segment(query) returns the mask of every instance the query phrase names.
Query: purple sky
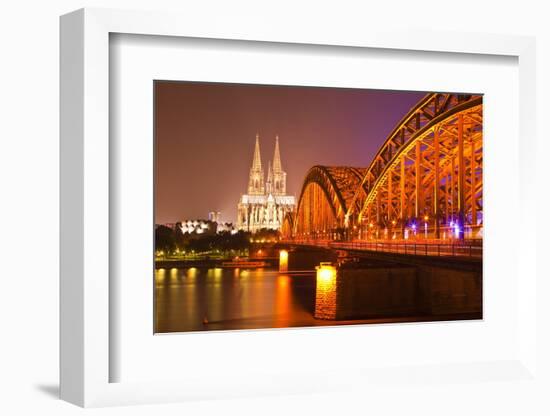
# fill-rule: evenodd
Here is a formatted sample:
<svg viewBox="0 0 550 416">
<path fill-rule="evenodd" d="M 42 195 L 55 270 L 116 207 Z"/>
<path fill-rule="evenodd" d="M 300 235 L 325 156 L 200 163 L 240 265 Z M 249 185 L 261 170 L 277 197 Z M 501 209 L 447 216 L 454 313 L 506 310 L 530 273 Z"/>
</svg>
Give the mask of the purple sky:
<svg viewBox="0 0 550 416">
<path fill-rule="evenodd" d="M 306 171 L 315 164 L 332 166 L 341 165 L 367 167 L 376 152 L 395 125 L 425 93 L 353 89 L 268 86 L 233 84 L 173 82 L 156 81 L 155 86 L 156 182 L 155 210 L 157 223 L 170 223 L 185 219 L 207 218 L 208 211 L 221 211 L 223 221 L 235 222 L 238 199 L 246 191 L 249 171 L 252 161 L 256 132 L 260 135 L 262 164 L 267 175 L 267 161 L 272 160 L 275 141 L 275 135 L 279 135 L 283 169 L 287 172 L 287 192 L 298 197 Z"/>
</svg>

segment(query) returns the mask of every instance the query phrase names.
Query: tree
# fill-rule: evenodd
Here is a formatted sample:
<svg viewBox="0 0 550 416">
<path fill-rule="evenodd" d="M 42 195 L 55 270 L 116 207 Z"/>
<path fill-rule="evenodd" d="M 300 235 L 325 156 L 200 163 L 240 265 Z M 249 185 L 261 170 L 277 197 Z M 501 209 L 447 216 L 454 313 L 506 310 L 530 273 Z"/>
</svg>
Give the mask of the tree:
<svg viewBox="0 0 550 416">
<path fill-rule="evenodd" d="M 280 237 L 280 232 L 277 230 L 265 228 L 263 228 L 257 231 L 256 231 L 253 237 L 253 238 L 257 240 L 261 240 L 263 239 L 269 241 L 278 241 Z"/>
<path fill-rule="evenodd" d="M 181 251 L 184 251 L 188 249 L 189 245 L 189 238 L 182 232 L 181 227 L 182 226 L 181 222 L 177 222 L 175 226 L 175 228 L 173 232 L 176 247 Z"/>
<path fill-rule="evenodd" d="M 163 225 L 158 225 L 155 230 L 155 249 L 158 251 L 162 250 L 166 253 L 171 253 L 175 250 L 176 246 L 176 242 L 174 232 L 172 229 Z"/>
</svg>

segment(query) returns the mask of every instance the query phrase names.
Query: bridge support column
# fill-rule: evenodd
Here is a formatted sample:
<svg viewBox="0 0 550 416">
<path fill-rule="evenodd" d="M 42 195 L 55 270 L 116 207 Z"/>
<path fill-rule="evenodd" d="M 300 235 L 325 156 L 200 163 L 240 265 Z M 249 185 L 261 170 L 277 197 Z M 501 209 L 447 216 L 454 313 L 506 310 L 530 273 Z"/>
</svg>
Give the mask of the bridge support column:
<svg viewBox="0 0 550 416">
<path fill-rule="evenodd" d="M 392 173 L 390 168 L 387 179 L 388 183 L 388 195 L 387 200 L 388 198 L 387 205 L 387 211 L 388 221 L 391 221 L 391 217 L 392 199 L 393 198 L 392 191 Z"/>
<path fill-rule="evenodd" d="M 405 234 L 405 156 L 402 156 L 401 160 L 400 169 L 400 209 L 401 231 L 401 238 L 404 238 Z"/>
<path fill-rule="evenodd" d="M 465 183 L 464 178 L 465 174 L 464 161 L 464 149 L 463 126 L 463 115 L 459 113 L 458 118 L 458 173 L 457 177 L 458 183 L 458 202 L 457 200 L 458 214 L 459 238 L 461 240 L 465 239 L 464 238 L 465 215 L 464 204 L 464 185 Z"/>
<path fill-rule="evenodd" d="M 476 167 L 475 152 L 476 148 L 474 139 L 472 137 L 471 148 L 471 159 L 470 163 L 471 183 L 471 191 L 470 195 L 471 207 L 471 213 L 472 217 L 471 222 L 472 232 L 474 232 L 477 226 L 477 212 L 476 189 L 477 185 L 476 178 L 476 171 L 477 165 Z"/>
<path fill-rule="evenodd" d="M 450 211 L 451 221 L 455 221 L 456 219 L 455 217 L 456 213 L 455 206 L 456 208 L 455 201 L 456 193 L 455 189 L 456 185 L 456 175 L 455 171 L 456 165 L 455 158 L 452 158 L 451 162 L 451 166 L 450 185 L 451 185 L 450 190 L 449 196 L 450 198 Z M 452 234 L 455 231 L 451 231 Z"/>
<path fill-rule="evenodd" d="M 376 237 L 378 240 L 379 236 L 379 232 L 381 221 L 380 211 L 381 207 L 381 194 L 379 190 L 376 195 L 376 219 L 377 223 L 376 230 Z"/>
<path fill-rule="evenodd" d="M 329 263 L 321 263 L 320 266 L 316 267 L 316 287 L 315 308 L 314 317 L 317 319 L 322 319 L 333 320 L 337 318 L 337 295 L 338 277 L 336 267 Z"/>
<path fill-rule="evenodd" d="M 437 126 L 434 130 L 434 208 L 434 228 L 435 238 L 438 239 L 440 238 L 440 202 L 439 204 L 440 195 L 439 191 L 440 187 L 440 165 L 439 158 L 440 160 L 439 137 L 439 129 Z"/>
<path fill-rule="evenodd" d="M 419 141 L 416 143 L 415 168 L 415 173 L 416 177 L 415 186 L 416 197 L 415 202 L 415 216 L 418 220 L 422 213 L 421 208 L 422 195 L 421 186 L 421 144 Z"/>
</svg>

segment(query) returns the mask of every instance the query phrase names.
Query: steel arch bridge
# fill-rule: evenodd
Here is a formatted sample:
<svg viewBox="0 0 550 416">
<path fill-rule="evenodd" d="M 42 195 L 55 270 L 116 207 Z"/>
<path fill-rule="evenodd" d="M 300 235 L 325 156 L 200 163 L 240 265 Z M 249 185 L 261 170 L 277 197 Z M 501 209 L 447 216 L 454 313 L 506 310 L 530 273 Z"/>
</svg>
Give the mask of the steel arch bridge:
<svg viewBox="0 0 550 416">
<path fill-rule="evenodd" d="M 286 229 L 292 229 L 294 234 L 307 235 L 315 237 L 329 237 L 329 234 L 340 233 L 345 225 L 346 214 L 366 171 L 364 168 L 315 166 L 310 169 L 305 178 L 298 202 L 296 213 L 294 218 L 287 217 L 285 222 L 292 223 L 290 228 L 287 224 Z"/>
<path fill-rule="evenodd" d="M 483 183 L 482 96 L 468 94 L 435 93 L 427 95 L 405 115 L 386 139 L 368 167 L 364 168 L 313 166 L 306 175 L 295 214 L 285 217 L 282 233 L 285 238 L 346 239 L 448 239 L 481 238 L 483 225 Z"/>
</svg>

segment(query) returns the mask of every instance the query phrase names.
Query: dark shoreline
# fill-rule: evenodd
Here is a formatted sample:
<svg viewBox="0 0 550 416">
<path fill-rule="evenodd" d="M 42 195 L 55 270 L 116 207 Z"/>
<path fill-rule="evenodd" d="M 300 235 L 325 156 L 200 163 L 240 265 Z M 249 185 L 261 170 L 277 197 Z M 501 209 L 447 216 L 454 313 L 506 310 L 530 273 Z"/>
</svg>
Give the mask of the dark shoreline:
<svg viewBox="0 0 550 416">
<path fill-rule="evenodd" d="M 196 260 L 155 260 L 155 269 L 159 269 L 166 268 L 164 269 L 175 268 L 202 267 L 222 267 L 222 263 L 230 261 L 231 260 L 213 259 L 198 259 Z M 252 260 L 259 260 L 264 261 L 269 264 L 265 267 L 272 267 L 277 265 L 277 261 L 275 259 L 265 258 L 260 259 L 249 259 Z"/>
</svg>

